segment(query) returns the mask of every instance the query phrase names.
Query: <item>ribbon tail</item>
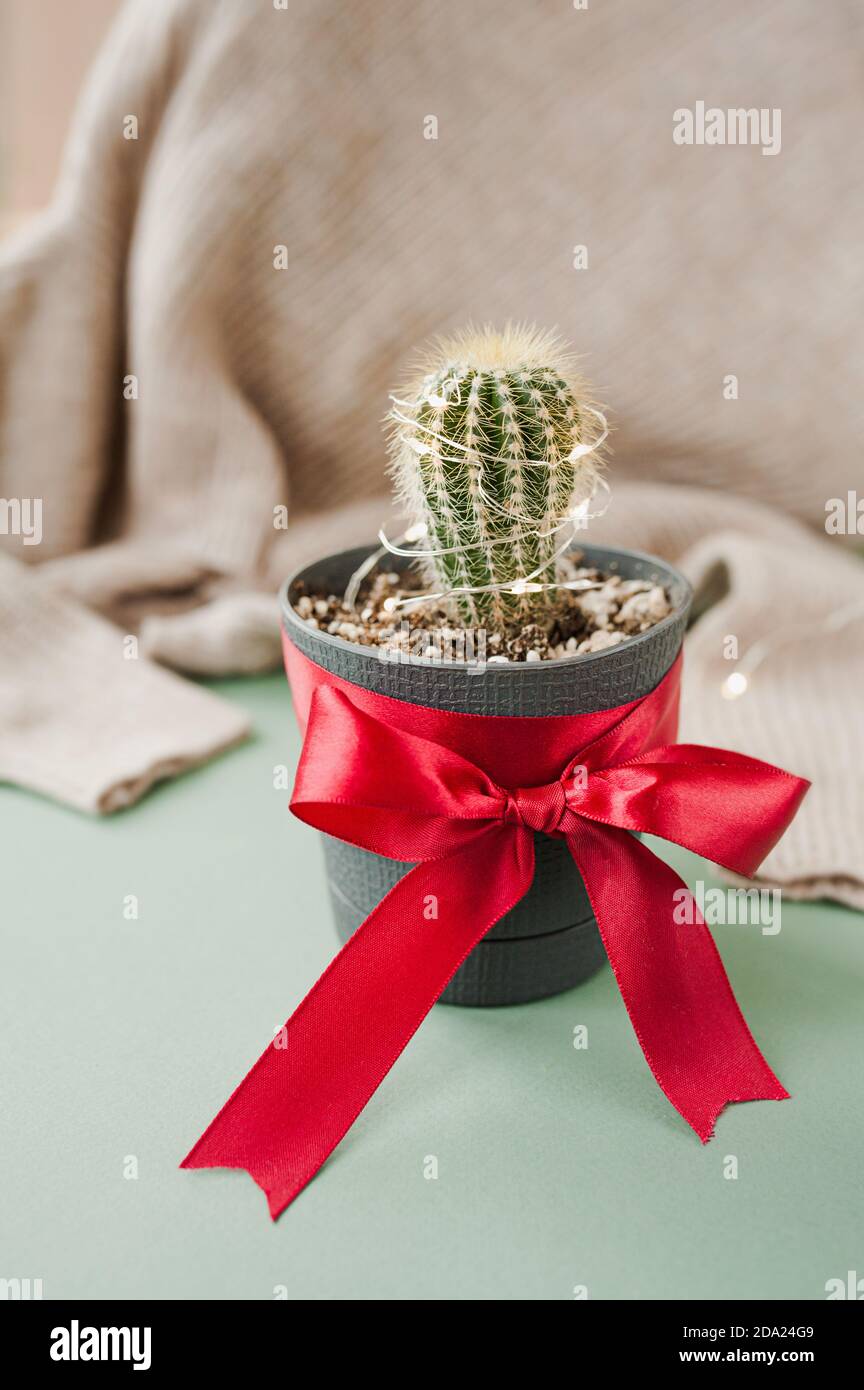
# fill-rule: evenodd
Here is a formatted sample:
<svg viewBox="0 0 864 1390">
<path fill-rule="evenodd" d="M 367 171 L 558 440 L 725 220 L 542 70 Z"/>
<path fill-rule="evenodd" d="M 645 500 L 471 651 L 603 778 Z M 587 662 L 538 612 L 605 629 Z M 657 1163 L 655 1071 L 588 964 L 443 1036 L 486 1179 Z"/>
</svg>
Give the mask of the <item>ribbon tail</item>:
<svg viewBox="0 0 864 1390">
<path fill-rule="evenodd" d="M 230 1167 L 245 1169 L 264 1191 L 274 1220 L 309 1182 L 356 1119 L 466 956 L 478 941 L 526 893 L 534 874 L 533 837 L 519 829 L 497 825 L 443 859 L 419 864 L 395 885 L 340 951 L 181 1164 L 183 1168 Z"/>
<path fill-rule="evenodd" d="M 645 1058 L 664 1094 L 705 1144 L 711 1138 L 717 1118 L 727 1103 L 764 1099 L 779 1100 L 790 1098 L 760 1051 L 742 1015 L 711 934 L 680 876 L 624 829 L 582 820 L 567 842 L 584 880 L 613 971 Z M 676 903 L 688 906 L 687 922 L 676 923 Z"/>
</svg>

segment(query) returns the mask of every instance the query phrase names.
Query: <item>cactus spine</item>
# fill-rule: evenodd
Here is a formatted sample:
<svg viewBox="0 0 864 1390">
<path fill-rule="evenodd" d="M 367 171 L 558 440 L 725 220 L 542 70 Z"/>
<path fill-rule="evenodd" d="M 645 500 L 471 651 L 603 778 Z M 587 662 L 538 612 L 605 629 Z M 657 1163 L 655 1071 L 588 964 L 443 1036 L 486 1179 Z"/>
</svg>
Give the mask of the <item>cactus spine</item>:
<svg viewBox="0 0 864 1390">
<path fill-rule="evenodd" d="M 519 580 L 554 583 L 555 557 L 569 534 L 561 526 L 573 507 L 593 494 L 599 465 L 596 455 L 572 458 L 574 447 L 590 441 L 588 402 L 570 356 L 555 338 L 529 329 L 508 329 L 502 334 L 469 331 L 437 346 L 420 379 L 415 379 L 396 400 L 391 415 L 391 466 L 399 498 L 414 520 L 425 522 L 427 539 L 418 548 L 443 552 L 426 561 L 426 579 L 440 590 L 456 590 L 454 601 L 462 618 L 472 624 L 541 616 L 551 600 L 547 591 L 510 592 Z"/>
</svg>

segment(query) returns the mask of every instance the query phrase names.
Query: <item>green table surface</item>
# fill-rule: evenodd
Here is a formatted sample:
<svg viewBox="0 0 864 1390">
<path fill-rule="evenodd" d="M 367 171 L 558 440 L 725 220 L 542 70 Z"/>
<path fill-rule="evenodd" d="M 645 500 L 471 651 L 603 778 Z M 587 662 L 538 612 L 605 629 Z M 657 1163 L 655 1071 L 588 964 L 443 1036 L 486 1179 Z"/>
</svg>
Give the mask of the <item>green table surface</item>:
<svg viewBox="0 0 864 1390">
<path fill-rule="evenodd" d="M 14 788 L 2 788 L 2 1183 L 0 1187 L 0 1276 L 43 1280 L 43 1297 L 385 1299 L 570 1299 L 581 1285 L 592 1299 L 825 1299 L 825 1282 L 864 1269 L 862 1202 L 862 917 L 834 905 L 784 902 L 780 934 L 767 937 L 755 926 L 721 926 L 713 930 L 742 1008 L 768 1058 L 794 1097 L 788 1102 L 733 1105 L 719 1119 L 715 1138 L 704 1147 L 669 1105 L 649 1074 L 608 967 L 580 988 L 547 1001 L 505 1010 L 434 1009 L 349 1135 L 297 1202 L 273 1224 L 260 1189 L 240 1170 L 180 1171 L 177 1164 L 336 950 L 316 832 L 293 820 L 273 773 L 281 763 L 292 773 L 300 746 L 285 682 L 276 677 L 214 683 L 213 688 L 252 712 L 256 732 L 251 742 L 199 770 L 159 787 L 134 808 L 106 820 L 91 819 Z M 652 841 L 690 883 L 719 881 L 704 860 Z M 576 1026 L 588 1026 L 588 1049 L 572 1046 Z M 127 894 L 138 898 L 138 920 L 123 916 Z"/>
</svg>

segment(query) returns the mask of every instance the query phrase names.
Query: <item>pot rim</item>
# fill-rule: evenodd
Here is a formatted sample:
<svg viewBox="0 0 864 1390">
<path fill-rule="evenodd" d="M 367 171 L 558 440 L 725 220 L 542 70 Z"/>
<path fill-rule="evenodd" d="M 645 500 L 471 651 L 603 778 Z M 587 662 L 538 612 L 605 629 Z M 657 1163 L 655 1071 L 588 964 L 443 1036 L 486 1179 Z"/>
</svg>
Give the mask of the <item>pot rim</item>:
<svg viewBox="0 0 864 1390">
<path fill-rule="evenodd" d="M 343 648 L 370 660 L 381 661 L 380 648 L 355 642 L 319 629 L 311 629 L 289 601 L 289 591 L 304 572 L 314 566 L 322 566 L 355 550 L 370 554 L 379 547 L 373 542 L 366 546 L 349 547 L 314 560 L 307 561 L 293 570 L 278 589 L 282 623 L 288 635 L 292 626 L 331 647 Z M 644 632 L 627 638 L 626 645 L 628 650 L 653 639 L 680 619 L 682 612 L 686 613 L 692 603 L 693 589 L 688 579 L 674 566 L 652 554 L 627 548 L 586 543 L 584 549 L 614 557 L 622 556 L 657 566 L 666 571 L 682 588 L 680 600 L 665 618 Z M 481 669 L 485 679 L 522 670 L 533 672 L 539 668 L 546 670 L 598 661 L 621 648 L 619 644 L 614 647 L 594 652 L 576 653 L 538 663 L 518 662 L 485 662 Z M 469 674 L 480 674 L 478 668 L 466 662 L 437 660 L 433 661 L 410 654 L 399 661 L 428 670 L 454 670 Z"/>
</svg>

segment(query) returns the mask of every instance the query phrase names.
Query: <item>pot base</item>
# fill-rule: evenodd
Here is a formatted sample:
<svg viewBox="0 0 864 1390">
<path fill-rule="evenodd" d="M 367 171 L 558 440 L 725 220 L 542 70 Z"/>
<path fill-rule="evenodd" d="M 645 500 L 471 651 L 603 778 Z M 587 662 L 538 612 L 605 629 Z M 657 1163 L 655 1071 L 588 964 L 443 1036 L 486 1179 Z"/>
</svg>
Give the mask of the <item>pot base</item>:
<svg viewBox="0 0 864 1390">
<path fill-rule="evenodd" d="M 439 998 L 439 1003 L 475 1007 L 521 1004 L 552 996 L 577 986 L 595 974 L 608 960 L 594 919 L 546 934 L 516 938 L 483 939 L 468 956 Z M 328 884 L 338 935 L 344 943 L 368 915 L 350 903 L 331 879 Z"/>
</svg>

